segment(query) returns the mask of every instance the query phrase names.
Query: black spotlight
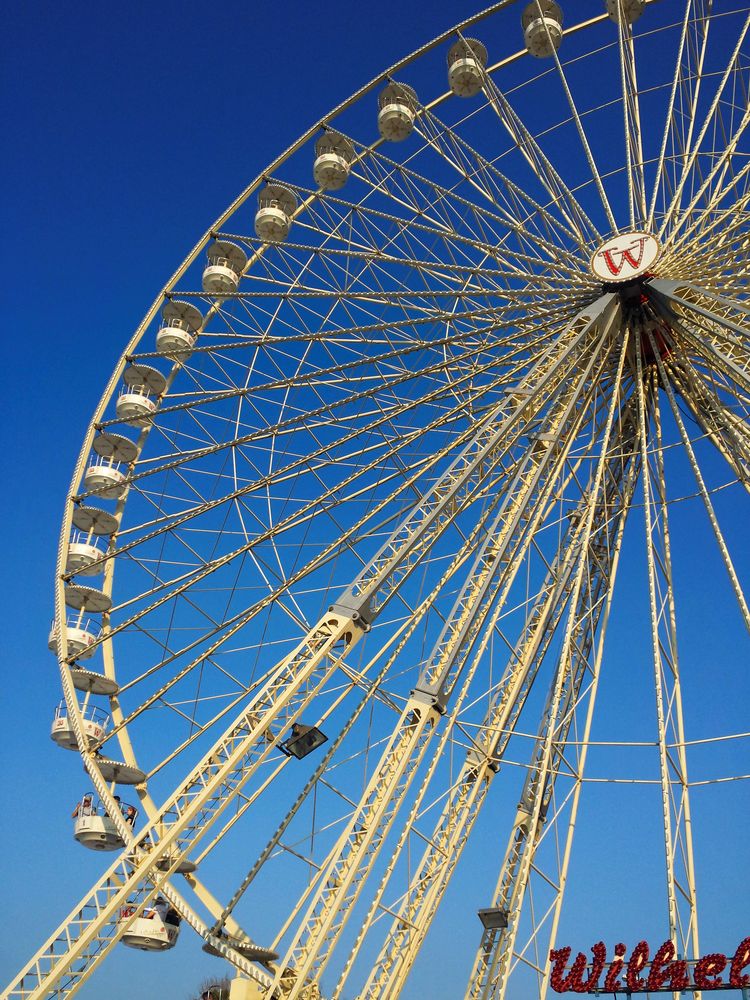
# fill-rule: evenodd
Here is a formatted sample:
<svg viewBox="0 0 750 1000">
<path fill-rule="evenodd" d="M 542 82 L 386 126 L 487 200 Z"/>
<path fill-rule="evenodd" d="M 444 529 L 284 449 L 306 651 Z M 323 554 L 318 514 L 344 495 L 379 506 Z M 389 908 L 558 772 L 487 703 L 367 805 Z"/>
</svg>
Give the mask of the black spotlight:
<svg viewBox="0 0 750 1000">
<path fill-rule="evenodd" d="M 299 759 L 303 758 L 327 741 L 327 737 L 317 727 L 304 725 L 300 723 L 295 723 L 288 738 L 280 744 L 280 748 L 285 755 Z"/>
<path fill-rule="evenodd" d="M 508 925 L 508 916 L 505 910 L 498 908 L 487 908 L 478 911 L 479 919 L 486 930 L 505 929 Z"/>
</svg>

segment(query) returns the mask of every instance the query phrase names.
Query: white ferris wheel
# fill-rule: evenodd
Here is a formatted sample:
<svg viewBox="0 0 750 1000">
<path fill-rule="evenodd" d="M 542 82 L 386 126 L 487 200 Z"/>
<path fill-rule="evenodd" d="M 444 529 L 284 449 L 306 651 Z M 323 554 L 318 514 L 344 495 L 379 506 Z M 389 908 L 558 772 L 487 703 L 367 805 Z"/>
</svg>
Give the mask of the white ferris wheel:
<svg viewBox="0 0 750 1000">
<path fill-rule="evenodd" d="M 739 824 L 747 770 L 747 532 L 742 529 L 750 483 L 748 272 L 750 179 L 750 10 L 744 2 L 612 0 L 587 4 L 505 0 L 439 36 L 340 105 L 265 169 L 199 240 L 147 313 L 111 375 L 86 433 L 62 520 L 50 647 L 58 659 L 63 691 L 51 738 L 81 755 L 88 777 L 73 818 L 75 840 L 114 860 L 7 988 L 10 998 L 72 997 L 117 946 L 156 951 L 195 945 L 232 963 L 233 998 L 390 998 L 420 996 L 419 971 L 450 947 L 469 999 L 546 995 L 549 950 L 607 901 L 605 888 L 580 877 L 582 850 L 592 864 L 604 840 L 615 858 L 655 854 L 648 919 L 687 958 L 698 957 L 706 811 Z"/>
</svg>

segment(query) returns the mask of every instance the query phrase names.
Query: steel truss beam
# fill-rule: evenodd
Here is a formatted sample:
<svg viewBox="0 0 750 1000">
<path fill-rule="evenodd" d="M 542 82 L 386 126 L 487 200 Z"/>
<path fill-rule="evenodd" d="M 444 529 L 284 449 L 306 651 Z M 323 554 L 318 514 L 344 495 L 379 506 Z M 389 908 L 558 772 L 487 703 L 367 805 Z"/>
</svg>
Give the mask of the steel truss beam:
<svg viewBox="0 0 750 1000">
<path fill-rule="evenodd" d="M 545 429 L 555 443 L 531 448 L 510 484 L 474 563 L 472 572 L 464 587 L 363 794 L 320 873 L 319 884 L 274 980 L 289 1000 L 304 996 L 323 971 L 402 803 L 422 763 L 436 727 L 460 681 L 471 652 L 501 587 L 508 587 L 520 564 L 518 548 L 524 535 L 528 547 L 535 521 L 539 520 L 586 411 L 583 400 L 597 386 L 614 345 L 613 332 L 619 328 L 619 306 L 612 300 L 602 304 L 595 348 L 590 351 L 587 363 L 581 362 L 575 381 L 559 388 L 559 394 L 545 419 Z"/>
<path fill-rule="evenodd" d="M 571 514 L 572 526 L 551 569 L 526 627 L 510 657 L 499 690 L 452 787 L 433 832 L 426 838 L 428 845 L 411 879 L 372 971 L 359 995 L 361 1000 L 390 999 L 399 996 L 488 794 L 492 781 L 500 766 L 513 729 L 566 608 L 571 592 L 574 570 L 581 556 L 584 518 L 591 496 L 589 484 L 579 505 Z M 631 459 L 622 455 L 632 450 L 630 441 L 620 435 L 611 450 L 607 493 L 599 498 L 595 521 L 595 533 L 606 531 L 612 536 L 609 543 L 612 548 L 619 523 L 622 479 Z M 589 572 L 593 576 L 601 558 L 590 547 L 588 557 L 591 562 Z M 340 983 L 333 997 L 340 994 Z"/>
<path fill-rule="evenodd" d="M 644 503 L 644 518 L 659 757 L 667 882 L 667 899 L 670 933 L 677 954 L 698 956 L 699 950 L 691 819 L 677 643 L 676 610 L 673 586 L 661 419 L 658 395 L 659 372 L 656 364 L 644 368 L 642 340 L 639 336 L 636 342 L 636 379 Z M 649 419 L 646 402 L 647 387 L 652 404 L 650 408 L 653 434 L 649 434 Z M 649 330 L 648 337 L 653 350 L 656 344 Z M 653 356 L 660 357 L 657 349 Z"/>
<path fill-rule="evenodd" d="M 376 658 L 382 657 L 390 643 L 396 645 L 376 678 L 367 682 L 367 699 L 370 695 L 383 696 L 379 686 L 398 660 L 404 648 L 448 582 L 453 577 L 463 564 L 473 557 L 478 539 L 487 533 L 489 520 L 501 500 L 498 492 L 495 497 L 468 536 L 464 547 L 454 557 L 431 592 L 418 606 L 398 633 L 376 654 Z M 238 887 L 226 909 L 211 932 L 216 932 L 223 924 L 225 916 L 230 913 L 253 881 L 272 852 L 281 842 L 281 838 L 306 798 L 325 774 L 329 765 L 356 717 L 360 715 L 365 703 L 363 700 L 356 708 L 350 720 L 344 727 L 267 844 L 245 878 Z M 243 813 L 253 800 L 248 798 L 237 812 L 233 814 L 226 827 L 218 833 L 210 846 L 201 853 L 200 858 L 204 857 L 213 844 L 220 840 L 226 829 Z M 297 908 L 292 908 L 287 924 L 293 920 Z M 370 671 L 366 669 L 360 672 L 364 680 Z M 315 886 L 311 882 L 310 891 Z M 304 896 L 300 903 L 304 903 Z"/>
<path fill-rule="evenodd" d="M 279 737 L 299 719 L 412 570 L 449 525 L 513 443 L 519 439 L 538 400 L 555 393 L 587 356 L 591 367 L 619 309 L 612 295 L 603 297 L 577 316 L 549 351 L 530 370 L 521 387 L 525 392 L 506 415 L 505 405 L 489 413 L 479 425 L 474 439 L 458 456 L 414 512 L 409 515 L 355 582 L 271 674 L 268 681 L 139 836 L 148 849 L 128 847 L 8 987 L 8 997 L 39 1000 L 54 989 L 61 999 L 73 994 L 114 946 L 130 923 L 117 920 L 124 905 L 134 906 L 131 923 L 158 891 L 170 892 L 166 881 L 270 756 Z M 268 988 L 270 978 L 222 944 L 220 948 L 235 965 Z M 207 929 L 181 899 L 176 899 L 180 912 L 205 936 Z"/>
<path fill-rule="evenodd" d="M 728 381 L 727 396 L 731 393 L 730 385 L 750 391 L 750 375 L 747 371 L 748 330 L 724 315 L 732 309 L 732 304 L 701 288 L 676 282 L 659 281 L 648 284 L 649 299 L 671 331 L 672 339 L 670 350 L 658 361 L 665 371 L 665 386 L 673 386 L 698 423 L 731 467 L 744 487 L 750 492 L 750 429 L 746 421 L 721 398 L 714 379 L 712 385 L 695 367 L 688 352 L 703 363 L 709 372 L 722 373 Z"/>
<path fill-rule="evenodd" d="M 589 719 L 598 679 L 606 621 L 611 600 L 619 549 L 638 464 L 634 463 L 621 481 L 622 496 L 612 517 L 598 524 L 595 518 L 604 485 L 615 410 L 612 410 L 584 520 L 584 554 L 579 558 L 574 577 L 569 610 L 563 639 L 529 771 L 491 905 L 503 916 L 503 927 L 485 928 L 474 962 L 465 997 L 475 1000 L 504 997 L 516 945 L 522 907 L 534 867 L 536 851 L 543 834 L 560 766 L 565 762 L 566 741 L 588 677 Z M 632 412 L 627 422 L 628 454 L 638 435 Z M 566 876 L 565 868 L 548 883 L 556 885 L 558 896 L 564 891 Z M 629 338 L 624 333 L 619 373 L 621 379 Z M 581 757 L 574 777 L 580 782 L 585 756 Z M 574 795 L 570 819 L 572 828 L 578 799 Z M 619 402 L 618 392 L 614 393 L 613 406 Z"/>
</svg>

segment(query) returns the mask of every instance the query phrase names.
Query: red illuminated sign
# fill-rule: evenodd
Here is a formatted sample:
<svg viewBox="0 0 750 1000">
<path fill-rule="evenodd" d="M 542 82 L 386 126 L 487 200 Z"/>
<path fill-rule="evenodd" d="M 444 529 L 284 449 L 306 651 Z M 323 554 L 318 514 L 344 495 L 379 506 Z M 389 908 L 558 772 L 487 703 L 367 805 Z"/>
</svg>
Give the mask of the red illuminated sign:
<svg viewBox="0 0 750 1000">
<path fill-rule="evenodd" d="M 629 959 L 625 959 L 627 948 L 622 942 L 615 945 L 612 961 L 608 961 L 606 944 L 599 942 L 593 946 L 591 960 L 580 951 L 566 973 L 571 953 L 570 947 L 551 950 L 549 958 L 553 965 L 550 981 L 553 990 L 557 992 L 593 993 L 597 992 L 614 993 L 619 991 L 628 993 L 683 990 L 688 989 L 710 990 L 750 988 L 750 974 L 742 973 L 750 964 L 750 937 L 745 937 L 740 943 L 732 959 L 721 953 L 708 954 L 693 962 L 675 958 L 675 947 L 672 941 L 665 941 L 650 960 L 650 947 L 646 941 L 639 942 L 633 949 Z M 723 979 L 721 974 L 728 968 L 728 979 Z"/>
</svg>

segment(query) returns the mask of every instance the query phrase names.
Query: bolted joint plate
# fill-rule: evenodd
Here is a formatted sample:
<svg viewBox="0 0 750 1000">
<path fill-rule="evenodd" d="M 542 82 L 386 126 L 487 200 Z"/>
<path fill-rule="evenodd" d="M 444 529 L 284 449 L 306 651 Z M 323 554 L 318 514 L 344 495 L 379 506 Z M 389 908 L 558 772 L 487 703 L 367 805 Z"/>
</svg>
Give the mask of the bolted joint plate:
<svg viewBox="0 0 750 1000">
<path fill-rule="evenodd" d="M 371 596 L 361 600 L 348 592 L 328 608 L 330 612 L 344 616 L 349 619 L 364 632 L 369 632 L 375 616 L 371 608 Z"/>
<path fill-rule="evenodd" d="M 481 769 L 487 769 L 494 774 L 498 772 L 500 768 L 500 764 L 498 760 L 492 756 L 488 756 L 475 747 L 471 747 L 467 752 L 466 759 L 466 767 L 471 766 L 478 775 Z"/>
<path fill-rule="evenodd" d="M 435 686 L 418 686 L 412 691 L 410 699 L 424 705 L 435 710 L 441 715 L 445 714 L 447 706 L 447 699 L 444 691 Z"/>
</svg>

